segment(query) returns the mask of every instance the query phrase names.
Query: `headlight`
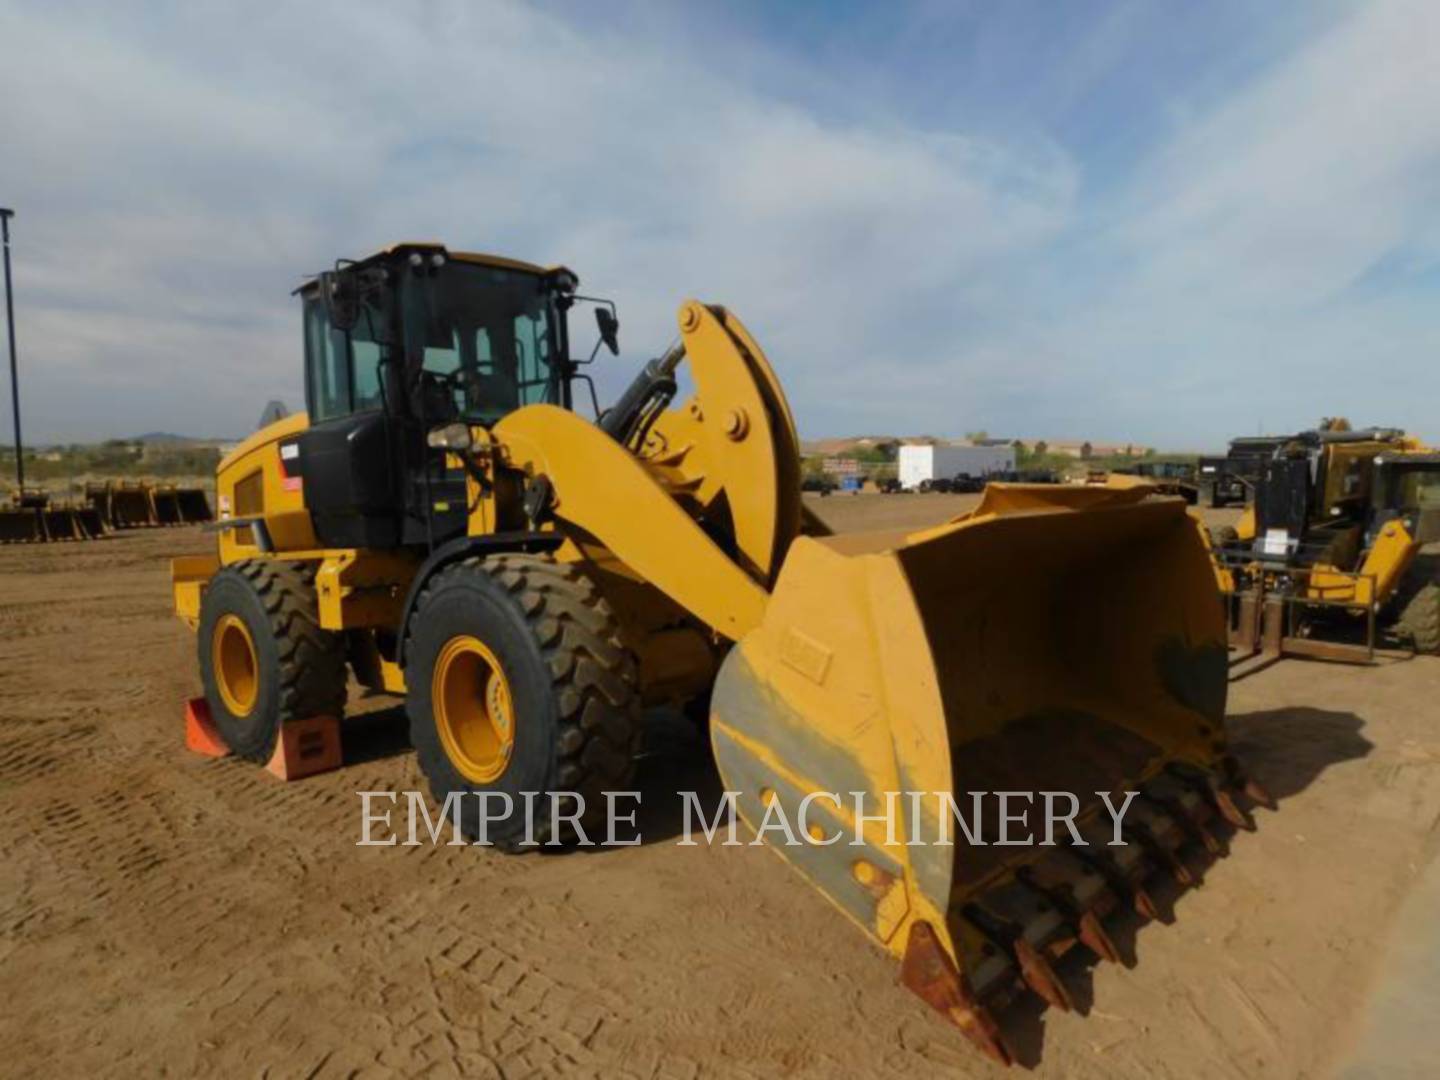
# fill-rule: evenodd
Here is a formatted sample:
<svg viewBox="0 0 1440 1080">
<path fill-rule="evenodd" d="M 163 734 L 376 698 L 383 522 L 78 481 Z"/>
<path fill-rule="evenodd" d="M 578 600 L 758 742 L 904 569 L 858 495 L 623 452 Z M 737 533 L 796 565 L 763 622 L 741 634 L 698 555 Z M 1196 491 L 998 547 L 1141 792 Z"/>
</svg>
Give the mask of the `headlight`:
<svg viewBox="0 0 1440 1080">
<path fill-rule="evenodd" d="M 469 450 L 472 445 L 472 437 L 470 427 L 463 423 L 454 423 L 431 429 L 427 434 L 427 445 L 432 448 L 454 451 Z"/>
</svg>

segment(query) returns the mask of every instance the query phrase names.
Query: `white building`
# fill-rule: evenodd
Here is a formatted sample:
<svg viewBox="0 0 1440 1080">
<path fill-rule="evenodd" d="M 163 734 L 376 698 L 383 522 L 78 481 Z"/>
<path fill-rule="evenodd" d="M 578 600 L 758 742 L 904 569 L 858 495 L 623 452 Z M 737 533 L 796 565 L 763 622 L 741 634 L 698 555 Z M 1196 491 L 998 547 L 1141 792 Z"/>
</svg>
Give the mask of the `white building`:
<svg viewBox="0 0 1440 1080">
<path fill-rule="evenodd" d="M 897 465 L 898 477 L 903 488 L 916 489 L 922 481 L 941 479 L 948 480 L 962 474 L 978 477 L 985 477 L 998 472 L 1015 470 L 1015 451 L 1011 445 L 985 446 L 902 445 L 898 449 Z"/>
</svg>

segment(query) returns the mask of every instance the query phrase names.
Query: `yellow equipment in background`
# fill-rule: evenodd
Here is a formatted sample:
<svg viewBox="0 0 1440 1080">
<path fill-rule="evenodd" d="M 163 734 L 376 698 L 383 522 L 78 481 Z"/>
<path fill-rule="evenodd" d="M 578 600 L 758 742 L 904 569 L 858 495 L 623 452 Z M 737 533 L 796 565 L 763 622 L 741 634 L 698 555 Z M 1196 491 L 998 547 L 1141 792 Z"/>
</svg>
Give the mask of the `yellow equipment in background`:
<svg viewBox="0 0 1440 1080">
<path fill-rule="evenodd" d="M 176 611 L 197 628 L 200 671 L 216 726 L 236 754 L 263 761 L 284 721 L 343 710 L 347 669 L 369 688 L 405 695 L 412 740 L 437 802 L 458 795 L 462 830 L 512 850 L 522 844 L 523 820 L 482 820 L 478 794 L 520 803 L 524 793 L 579 793 L 588 809 L 576 820 L 539 822 L 536 840 L 566 839 L 604 810 L 604 791 L 625 789 L 640 742 L 642 705 L 709 703 L 714 758 L 744 820 L 765 833 L 767 815 L 809 812 L 810 832 L 776 850 L 877 943 L 901 959 L 902 980 L 996 1059 L 1011 1058 L 992 1011 L 1026 985 L 1062 1008 L 1070 999 L 1050 960 L 1078 942 L 1114 960 L 1101 919 L 1121 902 L 1153 914 L 1144 881 L 1157 869 L 1189 882 L 1181 851 L 1190 844 L 1216 851 L 1212 820 L 1248 827 L 1247 802 L 1266 798 L 1242 777 L 1225 744 L 1226 631 L 1205 544 L 1178 500 L 1150 500 L 1148 486 L 992 485 L 974 513 L 922 532 L 831 536 L 802 509 L 797 432 L 778 379 L 762 350 L 731 311 L 689 300 L 680 307 L 677 338 L 594 423 L 574 411 L 586 361 L 571 359 L 567 315 L 582 299 L 568 270 L 408 243 L 323 274 L 303 287 L 308 412 L 264 427 L 220 463 L 218 553 L 174 562 Z M 1077 826 L 1096 846 L 993 846 L 981 836 L 957 842 L 944 802 L 996 791 L 1075 792 Z M 1101 794 L 1134 793 L 1124 846 L 1112 847 Z M 614 306 L 595 301 L 601 342 L 617 350 Z M 677 404 L 679 366 L 687 360 L 694 392 Z M 873 818 L 899 795 L 895 833 Z"/>
<path fill-rule="evenodd" d="M 215 519 L 205 491 L 200 488 L 185 488 L 142 482 L 87 482 L 85 489 L 86 500 L 108 528 L 127 529 L 153 526 L 205 523 Z"/>
<path fill-rule="evenodd" d="M 107 527 L 92 507 L 54 503 L 46 491 L 28 488 L 23 491 L 13 491 L 9 507 L 0 507 L 0 543 L 30 543 L 93 539 L 104 535 Z"/>
<path fill-rule="evenodd" d="M 1440 569 L 1425 547 L 1440 541 L 1440 455 L 1394 428 L 1354 431 L 1341 419 L 1281 441 L 1257 478 L 1254 499 L 1234 529 L 1220 531 L 1213 539 L 1218 581 L 1230 604 L 1232 636 L 1239 647 L 1272 655 L 1291 654 L 1346 661 L 1372 660 L 1380 634 L 1385 633 L 1423 653 L 1440 653 Z M 1347 635 L 1359 641 L 1327 640 Z"/>
</svg>

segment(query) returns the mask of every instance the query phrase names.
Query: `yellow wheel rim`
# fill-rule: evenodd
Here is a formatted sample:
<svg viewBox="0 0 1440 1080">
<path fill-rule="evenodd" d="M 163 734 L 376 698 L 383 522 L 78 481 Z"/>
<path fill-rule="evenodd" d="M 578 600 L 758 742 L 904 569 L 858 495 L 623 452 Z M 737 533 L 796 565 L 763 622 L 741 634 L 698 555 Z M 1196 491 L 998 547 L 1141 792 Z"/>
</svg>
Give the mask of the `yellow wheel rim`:
<svg viewBox="0 0 1440 1080">
<path fill-rule="evenodd" d="M 227 710 L 235 717 L 248 716 L 255 706 L 259 687 L 257 655 L 253 639 L 248 627 L 240 617 L 234 614 L 225 614 L 217 621 L 212 640 L 212 666 L 218 691 Z"/>
<path fill-rule="evenodd" d="M 510 688 L 500 664 L 491 649 L 476 637 L 464 635 L 449 639 L 438 656 L 432 676 L 431 699 L 438 734 L 449 760 L 466 779 L 477 784 L 491 783 L 503 774 L 512 756 L 514 744 L 514 717 Z"/>
</svg>

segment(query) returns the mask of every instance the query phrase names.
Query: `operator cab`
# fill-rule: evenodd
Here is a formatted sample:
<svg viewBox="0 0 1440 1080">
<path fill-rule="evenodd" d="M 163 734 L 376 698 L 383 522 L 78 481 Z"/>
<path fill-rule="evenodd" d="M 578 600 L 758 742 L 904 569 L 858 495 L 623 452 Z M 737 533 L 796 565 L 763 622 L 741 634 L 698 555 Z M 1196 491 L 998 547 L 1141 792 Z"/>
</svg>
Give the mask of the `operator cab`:
<svg viewBox="0 0 1440 1080">
<path fill-rule="evenodd" d="M 1402 433 L 1395 429 L 1373 428 L 1360 431 L 1322 429 L 1303 432 L 1280 443 L 1260 469 L 1255 492 L 1256 531 L 1252 554 L 1263 563 L 1306 567 L 1318 563 L 1336 566 L 1354 565 L 1367 545 L 1366 534 L 1371 517 L 1374 456 L 1392 448 Z"/>
<path fill-rule="evenodd" d="M 576 302 L 577 277 L 564 267 L 546 268 L 503 257 L 450 251 L 438 244 L 406 243 L 357 261 L 344 261 L 300 286 L 305 348 L 306 398 L 311 426 L 298 438 L 299 468 L 317 537 L 328 548 L 390 548 L 406 545 L 432 547 L 465 533 L 468 514 L 465 472 L 430 434 L 455 424 L 487 428 L 518 408 L 540 402 L 571 409 L 575 381 L 589 381 L 569 353 L 567 313 Z M 603 343 L 616 350 L 613 305 L 598 300 Z"/>
<path fill-rule="evenodd" d="M 1367 546 L 1373 542 L 1388 521 L 1398 520 L 1419 545 L 1440 543 L 1440 453 L 1402 453 L 1382 453 L 1375 457 L 1374 503 L 1367 538 Z"/>
</svg>

